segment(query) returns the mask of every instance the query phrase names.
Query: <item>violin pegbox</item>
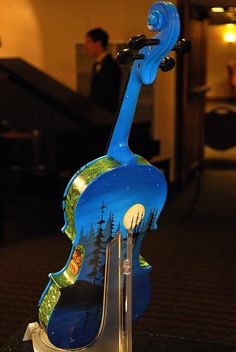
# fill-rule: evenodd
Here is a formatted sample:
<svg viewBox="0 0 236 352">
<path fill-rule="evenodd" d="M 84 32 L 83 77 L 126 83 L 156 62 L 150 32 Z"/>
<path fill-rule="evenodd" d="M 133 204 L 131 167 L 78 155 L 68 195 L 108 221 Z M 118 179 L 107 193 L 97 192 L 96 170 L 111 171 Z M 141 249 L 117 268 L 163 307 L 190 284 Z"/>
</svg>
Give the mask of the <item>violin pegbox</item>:
<svg viewBox="0 0 236 352">
<path fill-rule="evenodd" d="M 148 11 L 147 22 L 148 29 L 152 32 L 158 32 L 153 38 L 145 40 L 144 35 L 140 36 L 139 44 L 142 42 L 142 46 L 138 52 L 139 56 L 141 54 L 145 57 L 134 62 L 133 69 L 137 78 L 142 84 L 151 84 L 155 79 L 159 67 L 162 61 L 173 48 L 178 40 L 180 29 L 180 25 L 179 16 L 176 7 L 170 2 L 165 2 L 159 1 L 154 3 Z M 134 46 L 135 39 L 129 46 Z M 140 47 L 137 43 L 136 48 Z M 138 43 L 137 37 L 136 42 Z"/>
</svg>

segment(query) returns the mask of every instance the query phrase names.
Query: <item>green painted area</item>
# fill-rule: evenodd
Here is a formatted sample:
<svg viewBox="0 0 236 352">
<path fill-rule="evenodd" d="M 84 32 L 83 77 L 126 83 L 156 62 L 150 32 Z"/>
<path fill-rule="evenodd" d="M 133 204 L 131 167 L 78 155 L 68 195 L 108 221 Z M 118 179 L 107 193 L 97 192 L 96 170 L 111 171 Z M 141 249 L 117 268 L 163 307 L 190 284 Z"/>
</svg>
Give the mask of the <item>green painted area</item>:
<svg viewBox="0 0 236 352">
<path fill-rule="evenodd" d="M 61 295 L 59 286 L 54 282 L 51 282 L 51 284 L 39 308 L 39 316 L 38 314 L 40 325 L 46 327 L 47 325 L 52 312 L 58 301 Z"/>
<path fill-rule="evenodd" d="M 101 174 L 111 170 L 121 165 L 120 163 L 113 159 L 109 157 L 105 156 L 105 157 L 98 159 L 91 163 L 83 169 L 73 181 L 67 193 L 65 203 L 65 212 L 67 221 L 67 225 L 65 229 L 65 232 L 72 242 L 73 242 L 76 236 L 76 231 L 74 221 L 74 212 L 79 198 L 81 194 L 88 185 L 92 181 Z"/>
<path fill-rule="evenodd" d="M 136 155 L 137 159 L 135 160 L 137 160 L 137 164 L 144 164 L 151 165 L 146 159 L 139 155 Z"/>
<path fill-rule="evenodd" d="M 84 257 L 84 246 L 82 245 L 77 245 L 74 249 L 69 262 L 68 263 L 66 268 L 62 273 L 58 274 L 52 274 L 50 275 L 53 281 L 61 288 L 67 287 L 75 283 L 79 275 L 80 269 L 81 268 Z"/>
<path fill-rule="evenodd" d="M 60 297 L 61 293 L 61 288 L 67 287 L 73 284 L 77 280 L 84 257 L 84 248 L 81 244 L 75 247 L 70 259 L 65 270 L 59 274 L 50 274 L 51 284 L 39 307 L 39 321 L 42 326 L 46 326 L 49 320 L 50 316 Z"/>
<path fill-rule="evenodd" d="M 140 254 L 139 256 L 139 263 L 142 268 L 150 267 L 149 263 L 145 261 L 145 260 Z"/>
</svg>

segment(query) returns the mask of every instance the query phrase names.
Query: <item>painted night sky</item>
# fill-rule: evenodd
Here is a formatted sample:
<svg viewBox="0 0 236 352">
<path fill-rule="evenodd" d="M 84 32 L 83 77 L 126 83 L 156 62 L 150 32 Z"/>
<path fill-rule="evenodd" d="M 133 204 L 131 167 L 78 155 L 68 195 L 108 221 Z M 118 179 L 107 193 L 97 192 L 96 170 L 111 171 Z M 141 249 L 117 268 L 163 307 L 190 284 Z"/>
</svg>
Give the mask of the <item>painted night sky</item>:
<svg viewBox="0 0 236 352">
<path fill-rule="evenodd" d="M 79 199 L 75 213 L 75 225 L 78 236 L 83 228 L 83 233 L 88 234 L 92 224 L 95 230 L 101 217 L 101 206 L 104 202 L 104 218 L 106 221 L 111 212 L 114 216 L 114 228 L 115 232 L 120 222 L 120 229 L 124 235 L 126 230 L 123 224 L 123 218 L 127 210 L 136 203 L 142 204 L 145 208 L 145 212 L 144 221 L 146 221 L 151 211 L 156 209 L 158 216 L 160 212 L 166 197 L 166 183 L 161 171 L 150 165 L 137 165 L 131 166 L 122 166 L 107 172 L 99 177 L 87 187 Z M 79 239 L 77 236 L 76 244 Z"/>
</svg>

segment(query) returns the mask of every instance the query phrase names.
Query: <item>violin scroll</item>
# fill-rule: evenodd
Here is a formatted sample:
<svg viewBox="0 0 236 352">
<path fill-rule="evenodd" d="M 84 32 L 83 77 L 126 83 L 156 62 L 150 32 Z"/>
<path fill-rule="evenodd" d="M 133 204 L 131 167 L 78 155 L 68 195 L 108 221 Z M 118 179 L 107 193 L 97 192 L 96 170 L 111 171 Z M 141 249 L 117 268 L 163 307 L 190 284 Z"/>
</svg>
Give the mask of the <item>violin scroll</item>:
<svg viewBox="0 0 236 352">
<path fill-rule="evenodd" d="M 165 21 L 165 17 L 163 15 L 162 11 L 159 11 L 157 3 L 155 3 L 150 10 L 148 14 L 147 24 L 148 28 L 151 32 L 156 32 L 160 31 L 163 27 Z M 155 6 L 156 4 L 157 6 Z"/>
<path fill-rule="evenodd" d="M 173 67 L 173 59 L 165 59 L 166 55 L 172 50 L 178 39 L 180 26 L 178 13 L 175 6 L 169 2 L 155 2 L 152 6 L 148 13 L 147 24 L 149 30 L 152 31 L 159 32 L 152 38 L 148 38 L 143 34 L 132 37 L 128 43 L 128 47 L 119 53 L 118 54 L 117 59 L 120 64 L 133 64 L 133 68 L 137 81 L 142 84 L 151 84 L 154 80 L 156 76 L 158 68 L 161 64 L 160 68 L 164 71 L 167 71 Z M 136 60 L 141 60 L 143 60 L 137 63 Z"/>
<path fill-rule="evenodd" d="M 162 50 L 167 53 L 170 51 L 174 51 L 180 54 L 187 54 L 191 49 L 191 41 L 183 38 L 176 42 L 179 31 L 179 25 L 178 14 L 175 7 L 170 3 L 159 2 L 154 4 L 151 8 L 148 14 L 147 25 L 150 31 L 159 32 L 152 38 L 147 38 L 144 34 L 133 36 L 128 43 L 128 47 L 117 54 L 117 61 L 121 64 L 127 65 L 125 64 L 133 65 L 136 60 L 144 60 L 142 65 L 138 64 L 137 68 L 139 72 L 141 83 L 150 84 L 154 80 L 153 77 L 157 72 L 158 67 L 156 66 L 159 61 L 159 68 L 164 72 L 169 71 L 175 67 L 175 60 L 169 56 L 164 57 Z M 152 67 L 153 73 L 149 72 Z M 156 72 L 153 70 L 155 66 Z M 146 79 L 149 78 L 150 82 Z"/>
</svg>

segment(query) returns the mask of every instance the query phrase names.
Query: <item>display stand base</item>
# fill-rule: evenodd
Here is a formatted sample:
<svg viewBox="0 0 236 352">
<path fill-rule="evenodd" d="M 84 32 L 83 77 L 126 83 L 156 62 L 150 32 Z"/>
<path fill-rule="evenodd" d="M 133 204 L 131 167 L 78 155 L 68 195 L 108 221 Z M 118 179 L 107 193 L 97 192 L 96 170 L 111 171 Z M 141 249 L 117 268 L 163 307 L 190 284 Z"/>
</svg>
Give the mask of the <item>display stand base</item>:
<svg viewBox="0 0 236 352">
<path fill-rule="evenodd" d="M 104 287 L 103 312 L 100 330 L 95 340 L 89 345 L 85 347 L 76 349 L 61 349 L 51 344 L 45 331 L 39 327 L 38 323 L 33 323 L 29 324 L 25 333 L 23 340 L 28 340 L 32 339 L 32 343 L 34 352 L 76 351 L 103 352 L 132 352 L 132 233 L 127 231 L 126 246 L 126 257 L 122 259 L 122 235 L 119 231 L 107 248 L 106 255 L 105 282 Z"/>
</svg>

